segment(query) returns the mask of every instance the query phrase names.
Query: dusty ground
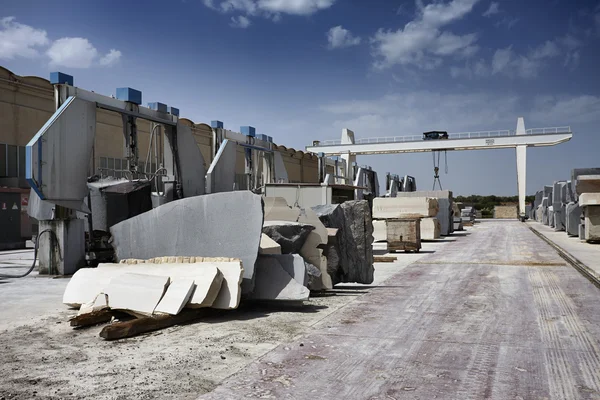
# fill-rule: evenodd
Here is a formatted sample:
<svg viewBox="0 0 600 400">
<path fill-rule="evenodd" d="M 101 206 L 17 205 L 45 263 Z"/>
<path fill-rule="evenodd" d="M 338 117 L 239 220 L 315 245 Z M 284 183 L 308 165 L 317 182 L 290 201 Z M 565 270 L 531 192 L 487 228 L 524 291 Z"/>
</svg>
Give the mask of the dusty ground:
<svg viewBox="0 0 600 400">
<path fill-rule="evenodd" d="M 66 309 L 60 302 L 67 280 L 32 276 L 19 280 L 0 280 L 0 303 L 3 307 L 0 313 L 0 399 L 193 399 L 212 390 L 227 377 L 237 372 L 280 344 L 295 341 L 329 315 L 376 288 L 378 284 L 425 255 L 441 248 L 454 239 L 449 239 L 444 242 L 426 243 L 421 254 L 398 254 L 398 262 L 391 264 L 376 264 L 376 280 L 373 285 L 347 285 L 335 289 L 326 296 L 314 298 L 305 306 L 245 305 L 238 310 L 226 313 L 222 317 L 207 319 L 191 325 L 174 327 L 139 337 L 109 343 L 98 337 L 101 326 L 74 331 L 67 322 L 74 311 Z M 8 252 L 0 255 L 0 272 L 16 273 L 31 261 L 31 253 Z"/>
<path fill-rule="evenodd" d="M 566 265 L 553 249 L 528 229 L 527 224 L 516 221 L 483 222 L 471 230 L 471 234 L 401 270 L 383 284 L 317 323 L 308 333 L 293 341 L 280 345 L 199 399 L 208 400 L 260 398 L 265 399 L 341 399 L 354 400 L 445 399 L 544 400 L 600 399 L 600 291 L 570 265 Z"/>
</svg>

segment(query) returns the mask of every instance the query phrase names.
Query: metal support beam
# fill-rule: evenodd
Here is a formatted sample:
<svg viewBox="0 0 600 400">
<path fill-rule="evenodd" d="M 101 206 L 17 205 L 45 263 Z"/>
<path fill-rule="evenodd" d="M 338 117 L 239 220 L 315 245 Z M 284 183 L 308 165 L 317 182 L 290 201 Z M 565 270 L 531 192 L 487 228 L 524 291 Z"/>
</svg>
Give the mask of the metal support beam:
<svg viewBox="0 0 600 400">
<path fill-rule="evenodd" d="M 516 148 L 517 176 L 517 180 L 519 203 L 519 216 L 523 221 L 525 217 L 526 177 L 526 155 L 527 145 L 518 145 Z M 526 135 L 524 120 L 521 116 L 517 123 L 516 135 L 521 136 Z"/>
</svg>

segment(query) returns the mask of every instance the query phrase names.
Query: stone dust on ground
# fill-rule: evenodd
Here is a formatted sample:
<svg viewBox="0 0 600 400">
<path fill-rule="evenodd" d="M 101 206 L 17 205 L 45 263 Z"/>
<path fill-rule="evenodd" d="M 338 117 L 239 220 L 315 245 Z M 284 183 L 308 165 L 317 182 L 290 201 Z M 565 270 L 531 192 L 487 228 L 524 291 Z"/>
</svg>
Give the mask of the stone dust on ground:
<svg viewBox="0 0 600 400">
<path fill-rule="evenodd" d="M 102 326 L 76 330 L 69 326 L 68 319 L 75 314 L 75 310 L 60 311 L 57 315 L 42 318 L 0 332 L 0 399 L 158 399 L 192 399 L 211 390 L 224 379 L 283 342 L 291 341 L 317 322 L 365 291 L 353 289 L 340 291 L 336 295 L 313 298 L 304 306 L 291 305 L 259 304 L 244 305 L 239 309 L 189 325 L 177 326 L 133 338 L 109 342 L 97 336 Z"/>
</svg>

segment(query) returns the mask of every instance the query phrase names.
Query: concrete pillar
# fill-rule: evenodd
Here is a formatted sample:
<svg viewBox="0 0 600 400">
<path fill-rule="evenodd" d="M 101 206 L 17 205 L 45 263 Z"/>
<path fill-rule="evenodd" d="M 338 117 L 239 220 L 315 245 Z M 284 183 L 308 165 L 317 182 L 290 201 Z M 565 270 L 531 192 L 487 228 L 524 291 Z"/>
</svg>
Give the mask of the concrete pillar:
<svg viewBox="0 0 600 400">
<path fill-rule="evenodd" d="M 519 202 L 519 216 L 524 219 L 525 215 L 525 208 L 526 186 L 526 145 L 520 145 L 516 147 L 517 175 L 518 190 Z M 526 134 L 524 122 L 524 118 L 519 116 L 517 124 L 516 135 L 524 135 Z"/>
</svg>

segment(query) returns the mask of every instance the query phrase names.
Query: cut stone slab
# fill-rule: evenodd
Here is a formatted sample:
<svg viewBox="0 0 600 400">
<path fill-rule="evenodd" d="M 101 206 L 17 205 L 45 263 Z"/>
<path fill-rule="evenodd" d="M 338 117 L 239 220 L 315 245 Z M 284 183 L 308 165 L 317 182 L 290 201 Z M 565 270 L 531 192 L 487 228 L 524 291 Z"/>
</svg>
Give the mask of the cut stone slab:
<svg viewBox="0 0 600 400">
<path fill-rule="evenodd" d="M 579 195 L 579 205 L 583 207 L 588 206 L 595 206 L 600 205 L 600 193 L 584 193 Z"/>
<path fill-rule="evenodd" d="M 579 176 L 584 175 L 600 175 L 600 168 L 579 168 L 575 169 L 572 169 L 571 176 L 571 181 L 576 182 L 579 178 Z"/>
<path fill-rule="evenodd" d="M 596 242 L 600 241 L 600 205 L 589 205 L 583 206 L 584 222 L 584 236 L 586 241 L 591 242 Z M 581 195 L 580 198 L 581 201 Z"/>
<path fill-rule="evenodd" d="M 439 220 L 436 218 L 422 218 L 420 225 L 420 234 L 421 240 L 435 240 L 440 238 L 441 225 Z"/>
<path fill-rule="evenodd" d="M 185 278 L 180 278 L 171 281 L 163 297 L 160 301 L 155 309 L 155 312 L 165 313 L 173 315 L 177 315 L 186 305 L 190 299 L 195 289 L 195 283 L 193 279 Z"/>
<path fill-rule="evenodd" d="M 381 219 L 417 217 L 435 217 L 439 211 L 438 199 L 426 197 L 397 197 L 395 198 L 377 198 L 373 199 L 373 218 L 377 219 Z"/>
<path fill-rule="evenodd" d="M 307 209 L 302 209 L 298 218 L 298 222 L 314 226 L 316 228 L 313 232 L 319 235 L 321 240 L 321 244 L 326 244 L 328 240 L 328 233 L 327 229 L 313 210 L 309 208 L 305 208 Z"/>
<path fill-rule="evenodd" d="M 170 282 L 169 276 L 160 276 L 135 273 L 125 273 L 111 279 L 110 284 L 104 289 L 104 293 L 108 296 L 109 305 L 110 309 L 131 311 L 145 315 L 149 315 L 153 314 L 156 307 L 163 296 Z"/>
<path fill-rule="evenodd" d="M 566 209 L 565 226 L 567 234 L 571 236 L 579 236 L 579 224 L 581 223 L 581 219 L 582 209 L 576 202 L 571 202 L 566 205 Z"/>
<path fill-rule="evenodd" d="M 273 240 L 268 236 L 262 232 L 259 250 L 259 254 L 281 254 L 281 247 L 278 243 Z"/>
<path fill-rule="evenodd" d="M 374 242 L 383 242 L 387 241 L 387 231 L 386 220 L 374 220 L 373 223 L 373 234 Z"/>
<path fill-rule="evenodd" d="M 333 265 L 328 260 L 328 270 L 334 284 L 342 282 L 372 283 L 374 270 L 372 249 L 373 235 L 373 225 L 368 201 L 364 200 L 357 201 L 347 201 L 339 205 L 320 205 L 312 208 L 326 227 L 331 228 L 338 228 L 335 244 L 336 252 L 339 257 L 339 265 L 336 272 L 332 273 Z M 328 250 L 328 257 L 333 253 Z M 328 240 L 328 244 L 332 241 Z"/>
<path fill-rule="evenodd" d="M 69 281 L 63 297 L 63 303 L 73 307 L 78 307 L 90 301 L 99 293 L 103 292 L 113 278 L 126 273 L 141 273 L 151 275 L 168 276 L 174 279 L 185 278 L 193 279 L 196 287 L 191 298 L 186 307 L 191 308 L 211 307 L 223 290 L 222 298 L 228 297 L 235 299 L 239 297 L 240 286 L 225 287 L 230 283 L 223 281 L 223 270 L 241 271 L 241 263 L 238 259 L 233 261 L 229 260 L 217 262 L 213 261 L 207 262 L 168 263 L 169 259 L 165 258 L 165 263 L 152 263 L 158 259 L 150 260 L 124 260 L 129 263 L 105 263 L 99 264 L 98 268 L 86 268 L 78 270 Z M 236 308 L 237 304 L 230 302 L 230 308 Z M 236 282 L 232 279 L 231 284 Z"/>
<path fill-rule="evenodd" d="M 282 221 L 265 221 L 261 231 L 281 246 L 281 254 L 290 254 L 299 253 L 309 235 L 315 228 L 314 226 L 298 222 Z"/>
<path fill-rule="evenodd" d="M 129 258 L 138 258 L 142 259 L 165 256 L 183 256 L 232 257 L 241 259 L 244 270 L 244 283 L 243 290 L 247 292 L 251 291 L 254 266 L 259 249 L 263 219 L 262 198 L 248 191 L 234 191 L 186 198 L 170 202 L 115 225 L 110 230 L 113 237 L 113 245 L 118 260 Z"/>
<path fill-rule="evenodd" d="M 301 212 L 300 208 L 296 207 L 293 208 L 289 206 L 285 198 L 281 197 L 263 197 L 264 205 L 264 221 L 284 221 L 297 222 Z"/>
<path fill-rule="evenodd" d="M 285 271 L 279 261 L 274 256 L 259 256 L 256 266 L 256 277 L 254 290 L 251 295 L 251 298 L 258 300 L 298 301 L 308 300 L 310 293 L 309 289 L 299 283 L 289 274 Z"/>
</svg>

